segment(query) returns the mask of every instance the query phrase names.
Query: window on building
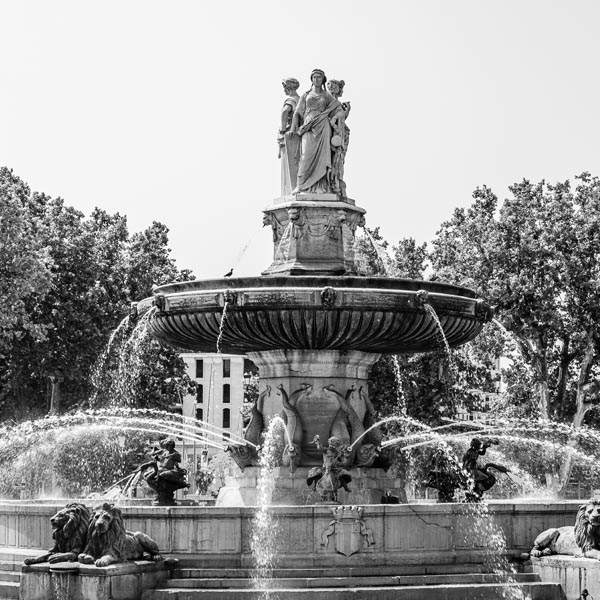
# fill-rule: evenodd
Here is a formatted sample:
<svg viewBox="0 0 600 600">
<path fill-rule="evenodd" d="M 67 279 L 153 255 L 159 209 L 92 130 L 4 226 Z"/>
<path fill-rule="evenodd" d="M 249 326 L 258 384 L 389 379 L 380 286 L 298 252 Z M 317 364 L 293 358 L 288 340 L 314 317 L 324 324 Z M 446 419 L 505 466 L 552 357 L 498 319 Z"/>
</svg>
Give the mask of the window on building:
<svg viewBox="0 0 600 600">
<path fill-rule="evenodd" d="M 196 395 L 196 402 L 199 403 L 203 403 L 203 385 L 201 384 L 197 384 Z"/>
<path fill-rule="evenodd" d="M 228 408 L 223 409 L 222 427 L 225 428 L 230 428 L 230 409 Z"/>
<path fill-rule="evenodd" d="M 200 421 L 204 420 L 203 419 L 203 409 L 201 408 L 197 408 L 196 411 L 196 416 L 195 418 Z"/>
<path fill-rule="evenodd" d="M 223 387 L 223 403 L 230 403 L 231 401 L 231 391 L 230 384 L 224 384 Z"/>
<path fill-rule="evenodd" d="M 231 360 L 229 359 L 223 359 L 223 377 L 228 379 L 231 375 Z"/>
<path fill-rule="evenodd" d="M 195 364 L 195 377 L 198 378 L 203 378 L 203 359 L 196 359 Z"/>
<path fill-rule="evenodd" d="M 223 432 L 222 437 L 223 440 L 225 441 L 230 439 L 230 433 L 227 432 Z"/>
</svg>

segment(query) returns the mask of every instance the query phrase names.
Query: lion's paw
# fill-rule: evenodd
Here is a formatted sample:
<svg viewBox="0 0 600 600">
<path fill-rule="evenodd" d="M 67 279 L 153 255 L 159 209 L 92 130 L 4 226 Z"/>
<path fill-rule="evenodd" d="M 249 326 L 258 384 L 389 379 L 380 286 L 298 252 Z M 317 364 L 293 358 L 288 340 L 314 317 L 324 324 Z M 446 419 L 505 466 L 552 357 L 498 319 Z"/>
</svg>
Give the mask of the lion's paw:
<svg viewBox="0 0 600 600">
<path fill-rule="evenodd" d="M 63 562 L 67 560 L 64 556 L 63 554 L 59 554 L 49 557 L 48 562 L 51 564 L 59 562 Z"/>
<path fill-rule="evenodd" d="M 104 567 L 109 565 L 115 562 L 112 557 L 108 556 L 103 556 L 95 561 L 95 565 L 98 567 Z"/>
<path fill-rule="evenodd" d="M 94 558 L 90 555 L 83 553 L 78 555 L 78 562 L 82 563 L 83 564 L 93 564 L 94 562 Z"/>
</svg>

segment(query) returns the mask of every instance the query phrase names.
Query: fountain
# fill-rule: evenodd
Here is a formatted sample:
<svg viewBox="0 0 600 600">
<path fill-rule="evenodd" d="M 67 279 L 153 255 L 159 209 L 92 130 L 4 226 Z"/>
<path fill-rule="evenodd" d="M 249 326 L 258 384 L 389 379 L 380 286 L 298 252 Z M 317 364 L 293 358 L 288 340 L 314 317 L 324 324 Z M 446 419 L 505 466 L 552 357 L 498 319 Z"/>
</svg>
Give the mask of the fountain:
<svg viewBox="0 0 600 600">
<path fill-rule="evenodd" d="M 398 440 L 385 440 L 367 391 L 370 369 L 382 354 L 418 353 L 444 346 L 452 348 L 474 339 L 491 316 L 490 307 L 471 290 L 458 286 L 385 277 L 359 276 L 353 251 L 357 228 L 365 224 L 365 210 L 346 194 L 343 163 L 348 147 L 348 105 L 339 101 L 344 82 L 337 82 L 326 95 L 324 72 L 312 71 L 312 93 L 298 98 L 296 80 L 288 79 L 279 143 L 282 166 L 282 195 L 262 212 L 273 233 L 273 261 L 259 277 L 231 278 L 174 283 L 158 287 L 152 296 L 136 306 L 153 337 L 183 350 L 247 354 L 260 369 L 260 396 L 249 417 L 244 439 L 228 448 L 243 473 L 220 493 L 217 507 L 129 505 L 120 509 L 128 528 L 139 528 L 155 539 L 162 554 L 178 557 L 180 565 L 168 574 L 143 565 L 79 566 L 80 579 L 60 581 L 57 597 L 77 588 L 76 597 L 155 600 L 204 597 L 293 598 L 301 586 L 304 598 L 347 597 L 349 588 L 360 598 L 528 598 L 563 598 L 559 584 L 545 584 L 527 573 L 505 576 L 506 554 L 517 556 L 528 549 L 541 529 L 570 524 L 578 508 L 572 503 L 427 504 L 387 503 L 405 483 L 390 472 L 391 449 Z M 57 509 L 56 505 L 9 503 L 0 510 L 0 540 L 6 560 L 39 556 L 50 544 L 47 520 Z M 25 600 L 45 600 L 51 593 L 49 568 L 47 563 L 25 567 L 20 596 Z M 194 436 L 193 425 L 165 423 L 159 429 L 167 435 Z M 151 431 L 144 414 L 131 425 L 126 414 L 119 426 Z M 441 433 L 430 430 L 405 448 L 443 439 Z M 100 421 L 118 425 L 118 417 L 99 415 Z M 501 525 L 501 535 L 492 523 L 494 516 Z M 73 564 L 62 568 L 73 578 Z"/>
<path fill-rule="evenodd" d="M 247 354 L 260 370 L 260 398 L 247 434 L 248 446 L 231 448 L 231 454 L 245 474 L 240 482 L 223 491 L 219 504 L 255 505 L 259 458 L 256 448 L 272 417 L 280 415 L 286 420 L 286 437 L 273 500 L 277 504 L 305 504 L 307 500 L 306 480 L 315 481 L 309 473 L 323 464 L 323 448 L 331 438 L 348 452 L 339 462 L 352 479 L 351 493 L 339 486 L 320 500 L 348 502 L 377 503 L 388 488 L 401 488 L 402 482 L 385 472 L 390 465 L 389 450 L 381 447 L 382 433 L 374 424 L 376 418 L 368 393 L 369 370 L 383 353 L 394 354 L 424 352 L 440 346 L 440 338 L 448 349 L 473 340 L 491 315 L 490 307 L 467 288 L 439 283 L 358 275 L 354 253 L 356 230 L 365 223 L 365 210 L 345 194 L 342 155 L 333 147 L 334 161 L 328 160 L 316 138 L 329 145 L 327 126 L 321 121 L 312 125 L 305 99 L 287 98 L 306 117 L 304 125 L 291 120 L 280 132 L 280 152 L 282 163 L 282 195 L 263 211 L 265 223 L 273 232 L 273 261 L 259 277 L 231 278 L 174 283 L 157 287 L 152 298 L 138 303 L 139 312 L 154 311 L 148 321 L 150 334 L 168 344 L 191 352 L 219 352 Z M 324 115 L 347 115 L 341 103 L 329 93 Z M 297 173 L 298 189 L 290 189 L 288 173 Z M 305 146 L 316 143 L 317 159 Z M 347 144 L 347 134 L 335 142 Z M 295 151 L 303 144 L 305 156 Z M 295 84 L 287 82 L 288 94 Z M 338 131 L 346 131 L 338 122 Z"/>
</svg>

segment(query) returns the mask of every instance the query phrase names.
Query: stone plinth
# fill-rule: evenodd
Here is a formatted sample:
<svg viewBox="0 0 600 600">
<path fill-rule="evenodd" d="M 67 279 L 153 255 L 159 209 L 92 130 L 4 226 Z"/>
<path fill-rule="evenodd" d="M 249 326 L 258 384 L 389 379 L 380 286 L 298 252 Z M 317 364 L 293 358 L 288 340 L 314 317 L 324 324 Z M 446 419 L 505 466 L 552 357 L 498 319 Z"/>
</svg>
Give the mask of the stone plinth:
<svg viewBox="0 0 600 600">
<path fill-rule="evenodd" d="M 342 489 L 338 490 L 338 504 L 359 504 L 363 505 L 379 504 L 385 491 L 390 490 L 395 495 L 405 499 L 402 481 L 381 469 L 369 468 L 351 468 L 352 481 L 349 485 L 351 492 L 349 493 Z M 273 505 L 286 506 L 302 506 L 314 504 L 319 506 L 320 502 L 319 496 L 306 483 L 309 467 L 300 467 L 292 474 L 286 467 L 278 467 L 272 472 L 275 479 L 275 487 L 272 499 Z M 217 500 L 217 506 L 257 506 L 258 484 L 260 476 L 260 467 L 247 467 L 242 474 L 227 478 L 225 487 L 220 490 Z"/>
<path fill-rule="evenodd" d="M 62 590 L 68 600 L 139 600 L 144 590 L 153 589 L 159 580 L 169 577 L 169 570 L 165 562 L 131 561 L 130 562 L 101 567 L 76 563 L 44 563 L 22 567 L 19 597 L 25 600 L 47 600 L 58 597 L 55 590 Z"/>
<path fill-rule="evenodd" d="M 299 194 L 282 197 L 276 200 L 273 205 L 264 210 L 264 224 L 272 227 L 274 249 L 273 262 L 262 275 L 335 275 L 352 274 L 356 272 L 354 257 L 354 244 L 356 228 L 364 224 L 364 209 L 356 207 L 353 200 L 340 201 L 335 194 Z"/>
<path fill-rule="evenodd" d="M 578 600 L 583 597 L 582 592 L 586 589 L 591 598 L 600 598 L 600 561 L 587 558 L 577 558 L 573 556 L 561 555 L 556 555 L 539 558 L 531 558 L 533 572 L 539 574 L 542 580 L 560 583 L 565 593 L 567 600 Z"/>
</svg>

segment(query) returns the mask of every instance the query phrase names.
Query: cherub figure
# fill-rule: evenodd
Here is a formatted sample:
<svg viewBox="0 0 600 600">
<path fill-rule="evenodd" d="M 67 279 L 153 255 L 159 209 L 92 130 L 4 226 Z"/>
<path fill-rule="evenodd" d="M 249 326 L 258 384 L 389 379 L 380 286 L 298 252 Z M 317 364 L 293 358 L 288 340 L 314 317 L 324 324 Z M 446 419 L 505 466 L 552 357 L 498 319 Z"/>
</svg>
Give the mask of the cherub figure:
<svg viewBox="0 0 600 600">
<path fill-rule="evenodd" d="M 153 503 L 159 505 L 175 505 L 174 494 L 177 489 L 185 488 L 189 487 L 186 477 L 187 471 L 178 467 L 181 460 L 181 455 L 175 450 L 175 441 L 168 439 L 160 442 L 159 447 L 154 449 L 152 453 L 153 460 L 142 465 L 137 469 L 144 473 L 144 478 L 149 486 L 157 493 L 156 498 Z"/>
<path fill-rule="evenodd" d="M 323 501 L 330 502 L 337 502 L 337 493 L 339 488 L 342 488 L 348 492 L 352 491 L 348 486 L 352 479 L 350 473 L 342 466 L 347 458 L 347 445 L 337 437 L 333 436 L 328 439 L 328 445 L 323 447 L 317 434 L 312 441 L 323 454 L 323 466 L 310 468 L 307 478 L 307 485 L 312 486 L 313 490 L 319 493 Z"/>
</svg>

